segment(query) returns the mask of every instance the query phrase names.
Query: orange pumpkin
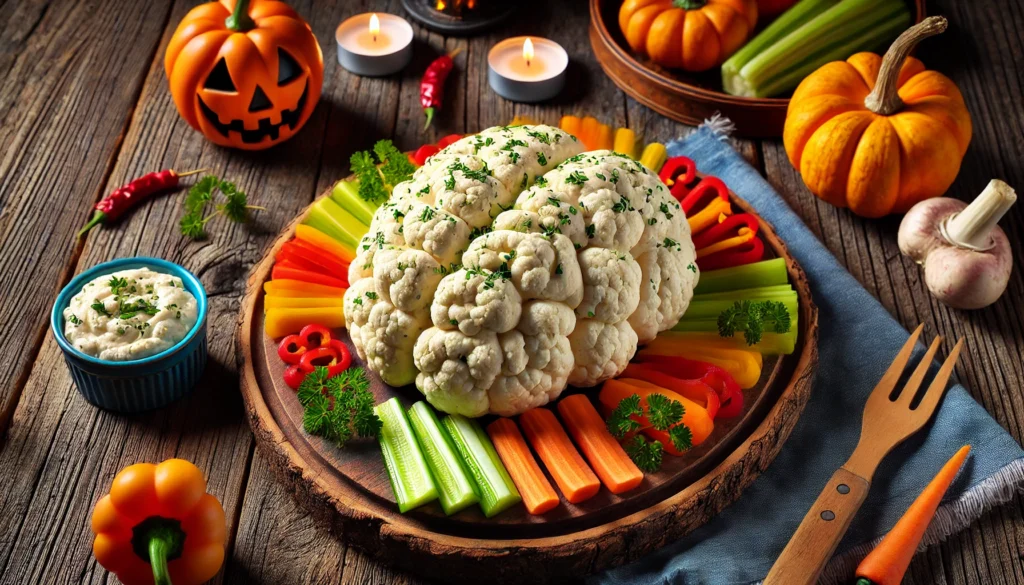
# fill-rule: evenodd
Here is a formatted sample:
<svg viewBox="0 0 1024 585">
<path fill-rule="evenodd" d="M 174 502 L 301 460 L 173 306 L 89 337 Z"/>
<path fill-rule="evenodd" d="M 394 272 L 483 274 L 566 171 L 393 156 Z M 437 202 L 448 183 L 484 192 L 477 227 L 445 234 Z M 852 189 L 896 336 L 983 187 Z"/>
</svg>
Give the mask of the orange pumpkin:
<svg viewBox="0 0 1024 585">
<path fill-rule="evenodd" d="M 947 23 L 943 17 L 931 17 L 901 34 L 883 58 L 873 53 L 857 53 L 845 61 L 827 63 L 802 81 L 790 100 L 782 138 L 790 161 L 800 172 L 805 183 L 816 196 L 838 207 L 849 207 L 857 216 L 877 217 L 904 212 L 921 200 L 942 195 L 954 181 L 972 135 L 971 119 L 958 88 L 947 76 L 926 69 L 920 61 L 906 56 L 921 39 L 944 31 Z"/>
<path fill-rule="evenodd" d="M 755 0 L 624 0 L 619 13 L 619 25 L 630 47 L 636 52 L 646 56 L 659 65 L 670 68 L 679 68 L 694 72 L 707 70 L 720 64 L 747 41 L 757 22 L 757 5 Z"/>
<path fill-rule="evenodd" d="M 323 59 L 321 50 L 308 25 L 285 3 L 274 0 L 221 0 L 200 5 L 190 11 L 178 26 L 169 44 L 165 57 L 165 67 L 176 108 L 185 120 L 216 144 L 250 150 L 264 149 L 286 140 L 296 133 L 310 117 L 320 97 L 323 78 Z"/>
</svg>

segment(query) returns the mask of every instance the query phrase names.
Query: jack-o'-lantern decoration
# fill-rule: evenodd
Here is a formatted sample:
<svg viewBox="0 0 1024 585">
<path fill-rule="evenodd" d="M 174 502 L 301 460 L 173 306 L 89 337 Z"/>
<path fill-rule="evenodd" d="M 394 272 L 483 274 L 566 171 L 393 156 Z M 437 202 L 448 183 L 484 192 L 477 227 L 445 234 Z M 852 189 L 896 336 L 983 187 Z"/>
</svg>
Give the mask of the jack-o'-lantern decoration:
<svg viewBox="0 0 1024 585">
<path fill-rule="evenodd" d="M 323 77 L 323 59 L 321 50 L 310 28 L 295 11 L 282 2 L 273 0 L 221 0 L 200 5 L 190 11 L 176 29 L 165 54 L 165 67 L 176 108 L 185 120 L 216 144 L 250 150 L 265 149 L 286 140 L 296 133 L 310 117 L 320 97 Z"/>
</svg>

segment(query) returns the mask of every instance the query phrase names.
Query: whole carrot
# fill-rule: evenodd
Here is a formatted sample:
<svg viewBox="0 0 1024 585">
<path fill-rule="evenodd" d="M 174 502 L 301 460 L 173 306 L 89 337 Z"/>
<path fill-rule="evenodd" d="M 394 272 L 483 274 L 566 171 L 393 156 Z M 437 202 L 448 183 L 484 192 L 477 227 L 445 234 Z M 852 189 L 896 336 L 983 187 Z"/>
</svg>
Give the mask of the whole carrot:
<svg viewBox="0 0 1024 585">
<path fill-rule="evenodd" d="M 426 123 L 424 129 L 429 128 L 437 108 L 441 108 L 444 91 L 444 84 L 454 67 L 453 59 L 462 49 L 457 49 L 452 52 L 437 58 L 428 66 L 421 80 L 420 93 L 421 104 L 426 115 Z"/>
<path fill-rule="evenodd" d="M 965 445 L 948 461 L 907 510 L 897 523 L 869 555 L 863 559 L 856 571 L 857 585 L 899 585 L 916 551 L 919 544 L 943 497 L 960 470 L 970 451 L 970 445 Z"/>
<path fill-rule="evenodd" d="M 132 207 L 141 201 L 156 193 L 174 188 L 178 185 L 180 177 L 191 175 L 205 171 L 201 169 L 179 174 L 170 168 L 159 172 L 149 173 L 135 179 L 113 191 L 94 206 L 95 211 L 93 216 L 90 220 L 78 233 L 76 237 L 81 237 L 97 224 L 115 220 Z"/>
</svg>

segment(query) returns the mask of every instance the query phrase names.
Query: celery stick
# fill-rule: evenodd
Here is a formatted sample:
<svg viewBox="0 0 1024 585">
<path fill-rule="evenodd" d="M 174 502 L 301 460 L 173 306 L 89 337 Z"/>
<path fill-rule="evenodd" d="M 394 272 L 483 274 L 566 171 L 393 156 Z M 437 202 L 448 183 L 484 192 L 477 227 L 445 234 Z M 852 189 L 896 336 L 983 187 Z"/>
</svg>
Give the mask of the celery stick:
<svg viewBox="0 0 1024 585">
<path fill-rule="evenodd" d="M 320 207 L 324 212 L 332 217 L 357 243 L 369 229 L 368 225 L 362 223 L 354 216 L 328 197 L 317 200 L 313 207 Z"/>
<path fill-rule="evenodd" d="M 745 297 L 741 299 L 727 300 L 692 301 L 683 316 L 681 321 L 689 321 L 707 319 L 716 320 L 721 313 L 732 307 L 737 302 L 744 300 L 756 301 L 769 300 L 783 303 L 791 317 L 797 313 L 797 293 L 793 291 L 785 295 L 775 296 L 766 298 L 762 297 Z"/>
<path fill-rule="evenodd" d="M 464 467 L 448 433 L 443 429 L 434 411 L 426 402 L 421 401 L 414 404 L 408 411 L 409 420 L 426 460 L 439 493 L 439 500 L 446 515 L 451 515 L 480 501 L 473 481 Z"/>
<path fill-rule="evenodd" d="M 302 223 L 311 226 L 350 248 L 355 249 L 358 244 L 358 240 L 353 241 L 352 237 L 349 233 L 345 231 L 344 227 L 317 205 L 312 205 Z"/>
<path fill-rule="evenodd" d="M 335 201 L 338 205 L 345 209 L 365 225 L 369 226 L 377 207 L 376 205 L 362 199 L 358 194 L 358 181 L 353 180 L 351 181 L 344 180 L 336 183 L 330 195 L 331 199 Z"/>
<path fill-rule="evenodd" d="M 722 78 L 725 91 L 734 95 L 749 95 L 749 88 L 745 79 L 738 74 L 742 68 L 757 55 L 787 36 L 801 26 L 837 3 L 840 0 L 802 0 L 778 17 L 755 37 L 743 46 L 722 65 Z"/>
<path fill-rule="evenodd" d="M 780 334 L 767 332 L 762 334 L 761 340 L 753 345 L 748 345 L 742 333 L 738 333 L 732 337 L 724 338 L 717 335 L 717 325 L 713 331 L 709 329 L 680 331 L 673 329 L 675 335 L 681 333 L 686 337 L 711 347 L 721 347 L 723 344 L 738 349 L 751 350 L 766 355 L 791 354 L 794 350 L 797 337 L 798 325 L 797 319 L 793 319 L 789 333 Z M 695 321 L 694 323 L 706 323 L 703 321 Z"/>
<path fill-rule="evenodd" d="M 490 518 L 521 501 L 520 495 L 507 471 L 501 462 L 489 438 L 477 422 L 462 416 L 453 414 L 444 418 L 442 423 L 476 483 L 480 499 L 480 506 L 485 516 Z"/>
<path fill-rule="evenodd" d="M 781 258 L 774 259 L 701 273 L 698 286 L 694 290 L 695 294 L 713 293 L 743 289 L 788 284 L 788 276 L 785 260 Z"/>
<path fill-rule="evenodd" d="M 793 290 L 792 285 L 786 284 L 736 290 L 694 295 L 690 302 L 714 300 L 730 300 L 757 299 L 768 299 L 776 296 L 790 294 Z"/>
<path fill-rule="evenodd" d="M 375 406 L 374 411 L 383 423 L 379 436 L 379 440 L 388 474 L 399 508 L 402 513 L 434 500 L 439 496 L 430 473 L 428 465 L 418 445 L 405 411 L 397 397 Z"/>
</svg>

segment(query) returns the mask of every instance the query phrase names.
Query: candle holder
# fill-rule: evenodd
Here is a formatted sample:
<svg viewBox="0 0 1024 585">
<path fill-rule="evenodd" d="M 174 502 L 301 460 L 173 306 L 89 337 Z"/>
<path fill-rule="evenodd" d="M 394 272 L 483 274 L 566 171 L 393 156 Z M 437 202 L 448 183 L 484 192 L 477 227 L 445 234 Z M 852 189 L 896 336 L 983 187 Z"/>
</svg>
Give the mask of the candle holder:
<svg viewBox="0 0 1024 585">
<path fill-rule="evenodd" d="M 340 65 L 347 70 L 360 76 L 387 76 L 402 70 L 411 62 L 412 54 L 413 28 L 407 21 L 397 16 L 384 13 L 366 13 L 354 16 L 342 22 L 336 30 L 337 58 Z"/>
<path fill-rule="evenodd" d="M 418 22 L 436 32 L 455 35 L 469 35 L 489 29 L 505 21 L 516 10 L 516 2 L 477 0 L 402 0 L 403 8 Z"/>
<path fill-rule="evenodd" d="M 548 39 L 533 37 L 514 37 L 497 43 L 488 53 L 488 81 L 492 89 L 501 96 L 514 102 L 540 102 L 553 98 L 561 92 L 565 84 L 565 77 L 568 64 L 568 56 L 565 50 L 557 43 Z"/>
</svg>

